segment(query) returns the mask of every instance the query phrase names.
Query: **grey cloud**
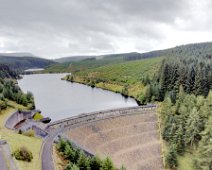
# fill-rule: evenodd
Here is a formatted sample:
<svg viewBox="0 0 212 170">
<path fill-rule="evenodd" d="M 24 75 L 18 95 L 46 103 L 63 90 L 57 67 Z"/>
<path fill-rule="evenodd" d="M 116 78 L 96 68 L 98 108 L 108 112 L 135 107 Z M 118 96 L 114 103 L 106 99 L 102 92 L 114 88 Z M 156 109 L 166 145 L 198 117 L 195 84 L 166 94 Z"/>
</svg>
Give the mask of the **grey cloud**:
<svg viewBox="0 0 212 170">
<path fill-rule="evenodd" d="M 171 31 L 190 30 L 196 30 L 193 27 L 198 18 L 194 17 L 195 11 L 192 6 L 195 0 L 179 0 L 175 1 L 167 0 L 0 0 L 0 46 L 0 52 L 9 51 L 25 51 L 46 57 L 59 57 L 65 55 L 114 53 L 123 52 L 129 52 L 133 50 L 140 51 L 145 51 L 154 49 L 159 44 L 164 48 L 168 43 L 160 44 L 171 37 Z M 185 22 L 186 27 L 180 27 L 176 20 Z M 209 19 L 203 23 L 205 29 L 211 27 L 206 23 Z M 169 35 L 165 29 L 170 30 Z M 190 23 L 186 22 L 189 17 Z"/>
</svg>

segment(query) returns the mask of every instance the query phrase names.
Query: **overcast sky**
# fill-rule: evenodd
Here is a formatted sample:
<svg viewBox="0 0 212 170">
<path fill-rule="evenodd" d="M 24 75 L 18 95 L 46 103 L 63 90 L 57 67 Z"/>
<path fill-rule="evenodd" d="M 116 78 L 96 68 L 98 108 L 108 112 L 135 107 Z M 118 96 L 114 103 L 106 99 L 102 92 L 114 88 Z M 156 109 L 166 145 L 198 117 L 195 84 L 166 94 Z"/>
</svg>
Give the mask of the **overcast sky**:
<svg viewBox="0 0 212 170">
<path fill-rule="evenodd" d="M 119 53 L 136 51 L 139 52 L 144 52 L 153 50 L 166 48 L 182 44 L 208 41 L 212 40 L 212 0 L 117 0 L 0 0 L 0 52 L 30 52 L 36 55 L 51 59 L 64 56 L 85 55 Z"/>
</svg>

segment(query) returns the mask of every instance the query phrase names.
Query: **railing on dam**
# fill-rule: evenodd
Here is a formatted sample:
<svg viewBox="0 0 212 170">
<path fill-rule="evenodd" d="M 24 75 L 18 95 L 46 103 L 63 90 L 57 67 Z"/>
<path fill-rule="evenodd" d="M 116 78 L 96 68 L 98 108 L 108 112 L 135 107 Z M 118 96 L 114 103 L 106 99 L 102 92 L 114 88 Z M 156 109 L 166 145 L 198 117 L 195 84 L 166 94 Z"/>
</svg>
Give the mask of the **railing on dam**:
<svg viewBox="0 0 212 170">
<path fill-rule="evenodd" d="M 88 113 L 84 113 L 77 116 L 74 116 L 69 118 L 63 119 L 50 123 L 47 127 L 47 129 L 63 128 L 69 126 L 85 122 L 88 122 L 100 120 L 112 117 L 128 115 L 133 113 L 137 111 L 142 111 L 156 109 L 157 105 L 153 104 L 149 104 L 147 105 L 132 107 L 123 108 L 113 109 L 107 110 L 94 112 Z"/>
</svg>

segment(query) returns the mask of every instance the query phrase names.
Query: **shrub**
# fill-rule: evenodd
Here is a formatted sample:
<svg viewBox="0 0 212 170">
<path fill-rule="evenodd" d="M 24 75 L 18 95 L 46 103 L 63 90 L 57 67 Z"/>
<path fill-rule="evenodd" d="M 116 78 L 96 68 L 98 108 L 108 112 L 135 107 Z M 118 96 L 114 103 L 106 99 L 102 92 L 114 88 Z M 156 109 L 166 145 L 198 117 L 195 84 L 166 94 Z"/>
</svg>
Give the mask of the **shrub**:
<svg viewBox="0 0 212 170">
<path fill-rule="evenodd" d="M 115 170 L 115 168 L 113 164 L 113 163 L 109 157 L 107 157 L 103 162 L 102 160 L 102 164 L 100 170 Z"/>
<path fill-rule="evenodd" d="M 34 120 L 39 120 L 43 118 L 43 115 L 42 117 L 41 113 L 38 112 L 36 113 L 35 114 L 33 117 Z"/>
<path fill-rule="evenodd" d="M 34 110 L 35 109 L 35 105 L 34 102 L 29 104 L 28 103 L 27 110 Z"/>
<path fill-rule="evenodd" d="M 18 108 L 18 112 L 21 113 L 22 112 L 22 108 Z"/>
<path fill-rule="evenodd" d="M 80 170 L 80 169 L 77 165 L 70 163 L 66 166 L 65 170 Z"/>
<path fill-rule="evenodd" d="M 7 102 L 5 101 L 0 100 L 0 109 L 3 110 L 7 108 Z"/>
<path fill-rule="evenodd" d="M 14 156 L 17 160 L 21 160 L 29 162 L 31 162 L 31 161 L 33 158 L 33 156 L 31 152 L 25 147 L 20 147 L 22 148 L 15 150 L 17 151 L 13 152 L 12 156 Z"/>
<path fill-rule="evenodd" d="M 35 131 L 31 129 L 27 131 L 22 134 L 29 137 L 34 137 L 35 135 Z"/>
<path fill-rule="evenodd" d="M 73 148 L 72 144 L 68 141 L 65 140 L 61 138 L 58 143 L 56 147 L 57 147 L 57 149 L 65 159 L 69 161 L 68 165 L 66 166 L 65 170 L 106 170 L 115 170 L 115 167 L 113 163 L 110 158 L 107 157 L 105 160 L 102 160 L 98 157 L 97 156 L 91 157 L 87 155 L 81 150 L 78 148 Z M 122 166 L 120 170 L 125 170 L 127 169 Z"/>
<path fill-rule="evenodd" d="M 167 153 L 165 158 L 166 162 L 166 166 L 172 169 L 176 169 L 177 165 L 178 165 L 177 158 L 176 146 L 175 145 L 171 145 L 169 150 L 168 153 Z"/>
<path fill-rule="evenodd" d="M 81 152 L 80 155 L 80 156 L 77 162 L 77 166 L 81 169 L 79 170 L 88 170 L 90 165 L 89 166 L 89 161 L 88 156 L 87 158 L 85 154 Z"/>
<path fill-rule="evenodd" d="M 100 158 L 96 156 L 95 156 L 91 158 L 90 161 L 90 168 L 93 170 L 99 170 L 101 166 L 101 162 L 102 163 Z"/>
</svg>

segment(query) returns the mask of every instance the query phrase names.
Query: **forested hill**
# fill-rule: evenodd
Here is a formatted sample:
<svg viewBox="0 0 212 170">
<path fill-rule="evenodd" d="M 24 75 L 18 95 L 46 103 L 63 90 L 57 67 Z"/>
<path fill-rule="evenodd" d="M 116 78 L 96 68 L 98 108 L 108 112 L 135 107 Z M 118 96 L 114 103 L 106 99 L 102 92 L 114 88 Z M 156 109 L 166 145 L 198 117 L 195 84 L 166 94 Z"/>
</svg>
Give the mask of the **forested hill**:
<svg viewBox="0 0 212 170">
<path fill-rule="evenodd" d="M 69 81 L 81 83 L 121 93 L 126 96 L 132 96 L 142 104 L 158 102 L 159 110 L 159 117 L 161 132 L 164 141 L 164 156 L 165 168 L 174 170 L 176 169 L 183 170 L 181 169 L 191 170 L 195 169 L 202 170 L 212 170 L 212 94 L 212 43 L 200 43 L 194 44 L 184 45 L 164 50 L 150 52 L 135 56 L 129 56 L 121 61 L 120 57 L 112 57 L 110 59 L 83 61 L 69 65 L 72 73 L 65 78 Z"/>
<path fill-rule="evenodd" d="M 123 59 L 128 57 L 137 58 L 141 56 L 141 54 L 136 52 L 132 52 L 130 53 L 126 53 L 114 54 L 100 55 L 96 55 L 82 56 L 78 56 L 64 57 L 56 59 L 54 61 L 59 63 L 74 62 L 81 61 L 89 59 L 94 59 L 98 60 L 105 59 L 111 59 L 116 58 L 116 59 L 118 58 L 123 60 Z M 146 56 L 143 57 L 146 58 Z"/>
<path fill-rule="evenodd" d="M 154 51 L 138 54 L 140 53 L 136 53 L 133 55 L 124 56 L 124 60 L 135 60 L 147 58 L 151 58 L 163 56 L 176 57 L 182 57 L 180 56 L 189 57 L 193 56 L 197 57 L 208 54 L 212 54 L 212 42 L 204 42 L 204 43 L 186 44 L 188 45 L 175 46 L 177 47 L 161 50 Z M 138 55 L 135 55 L 136 54 Z"/>
<path fill-rule="evenodd" d="M 17 76 L 18 76 L 16 72 L 10 69 L 7 65 L 1 64 L 0 65 L 0 78 L 17 78 Z"/>
<path fill-rule="evenodd" d="M 196 57 L 206 54 L 212 54 L 212 42 L 203 42 L 205 43 L 200 43 L 190 44 L 178 46 L 175 47 L 162 50 L 159 50 L 142 53 L 134 52 L 129 53 L 111 54 L 106 55 L 86 56 L 81 56 L 69 57 L 65 57 L 53 60 L 60 63 L 71 62 L 81 61 L 87 58 L 106 59 L 118 58 L 126 61 L 129 60 L 136 60 L 150 58 L 158 57 L 163 56 L 170 56 L 175 57 L 182 56 L 182 55 L 186 57 L 189 56 L 196 56 Z"/>
<path fill-rule="evenodd" d="M 43 68 L 55 63 L 54 61 L 49 60 L 41 58 L 29 56 L 18 57 L 14 56 L 10 56 L 2 54 L 0 56 L 0 63 L 3 64 L 7 65 L 11 68 L 15 70 L 22 70 L 30 68 Z"/>
</svg>

